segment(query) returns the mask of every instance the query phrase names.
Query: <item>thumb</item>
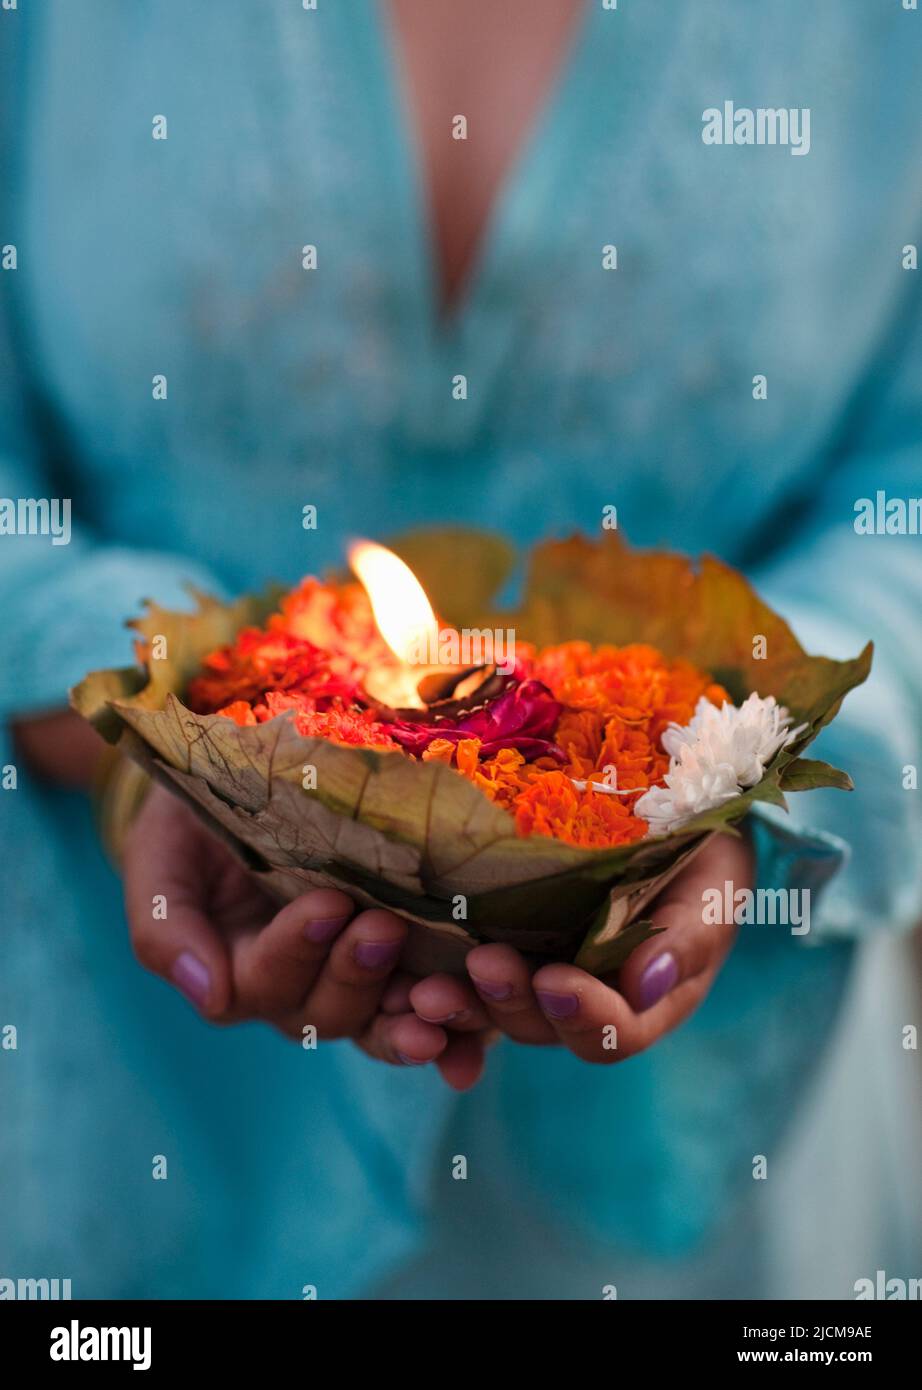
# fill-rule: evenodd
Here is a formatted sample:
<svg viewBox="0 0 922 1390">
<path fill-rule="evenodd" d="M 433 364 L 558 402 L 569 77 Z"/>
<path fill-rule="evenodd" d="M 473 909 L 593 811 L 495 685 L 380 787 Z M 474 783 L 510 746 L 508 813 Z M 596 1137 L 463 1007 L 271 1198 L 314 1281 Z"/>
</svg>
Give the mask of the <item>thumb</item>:
<svg viewBox="0 0 922 1390">
<path fill-rule="evenodd" d="M 716 836 L 664 890 L 654 907 L 652 920 L 659 933 L 633 951 L 619 973 L 617 987 L 637 1013 L 651 1008 L 670 991 L 699 977 L 712 977 L 721 965 L 734 940 L 736 927 L 733 921 L 716 923 L 706 922 L 704 916 L 705 891 L 729 881 L 740 886 L 749 886 L 752 880 L 751 852 L 745 840 Z"/>
<path fill-rule="evenodd" d="M 141 965 L 175 985 L 208 1019 L 217 1020 L 228 1014 L 233 997 L 229 950 L 207 914 L 206 856 L 214 847 L 203 843 L 203 832 L 190 812 L 161 788 L 153 788 L 125 841 L 123 865 L 125 903 L 132 946 Z"/>
</svg>

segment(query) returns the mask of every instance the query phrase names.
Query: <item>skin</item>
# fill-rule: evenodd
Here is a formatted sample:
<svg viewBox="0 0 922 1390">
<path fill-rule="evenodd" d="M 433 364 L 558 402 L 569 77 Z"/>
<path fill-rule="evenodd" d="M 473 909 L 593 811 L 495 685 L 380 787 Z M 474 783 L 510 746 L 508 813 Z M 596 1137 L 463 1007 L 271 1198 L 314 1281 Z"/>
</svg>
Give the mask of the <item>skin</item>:
<svg viewBox="0 0 922 1390">
<path fill-rule="evenodd" d="M 451 1031 L 424 1019 L 411 1007 L 410 993 L 417 981 L 396 969 L 407 926 L 398 916 L 380 909 L 360 911 L 348 896 L 334 888 L 306 892 L 279 910 L 227 848 L 197 821 L 193 813 L 163 788 L 154 786 L 127 838 L 123 860 L 126 908 L 133 947 L 142 965 L 177 986 L 208 1020 L 221 1025 L 259 1019 L 301 1042 L 305 1026 L 313 1025 L 320 1040 L 352 1039 L 367 1055 L 401 1067 L 435 1062 L 447 1083 L 463 1090 L 480 1076 L 488 1022 L 483 1008 L 474 997 L 464 1019 L 453 1020 Z M 151 899 L 161 893 L 168 901 L 168 919 L 154 919 Z M 191 976 L 182 967 L 191 955 L 198 964 Z M 200 989 L 203 965 L 207 971 L 208 987 Z"/>
<path fill-rule="evenodd" d="M 407 930 L 400 918 L 384 910 L 359 910 L 346 894 L 331 888 L 306 893 L 279 910 L 224 845 L 163 788 L 154 787 L 127 838 L 123 864 L 126 908 L 133 947 L 141 964 L 179 988 L 207 1020 L 221 1025 L 259 1018 L 299 1042 L 305 1026 L 314 1025 L 321 1040 L 350 1039 L 368 1055 L 396 1066 L 435 1064 L 446 1083 L 461 1091 L 474 1085 L 482 1073 L 487 1048 L 500 1034 L 529 1045 L 563 1045 L 583 1060 L 611 1065 L 644 1050 L 685 1020 L 705 998 L 732 943 L 735 928 L 702 923 L 703 889 L 729 880 L 739 887 L 752 885 L 751 853 L 746 840 L 719 836 L 664 891 L 650 913 L 661 933 L 637 949 L 616 977 L 599 980 L 570 964 L 547 964 L 533 974 L 520 953 L 505 945 L 478 945 L 467 956 L 467 979 L 438 974 L 419 980 L 399 970 L 397 958 Z M 20 724 L 16 730 L 19 751 L 36 772 L 53 781 L 77 785 L 89 783 L 102 745 L 91 729 L 70 713 Z M 674 959 L 676 979 L 660 1000 L 651 1002 L 645 974 L 651 966 L 669 981 L 662 957 Z M 167 920 L 153 917 L 153 898 L 166 896 Z M 310 939 L 316 923 L 331 924 L 320 941 Z M 605 1047 L 607 1027 L 616 1028 L 617 1048 Z M 191 957 L 199 964 L 191 978 L 179 963 Z M 362 948 L 375 947 L 371 964 Z"/>
<path fill-rule="evenodd" d="M 664 932 L 637 950 L 615 980 L 597 980 L 570 964 L 547 965 L 533 975 L 523 958 L 508 946 L 479 945 L 467 957 L 468 980 L 436 975 L 420 981 L 400 971 L 396 962 L 406 926 L 386 910 L 359 911 L 346 895 L 330 888 L 307 893 L 279 911 L 226 848 L 165 790 L 154 787 L 128 837 L 124 858 L 125 899 L 132 941 L 140 963 L 181 989 L 207 1019 L 219 1024 L 260 1018 L 295 1040 L 312 1024 L 322 1039 L 350 1039 L 369 1055 L 394 1065 L 435 1064 L 448 1085 L 465 1090 L 480 1078 L 488 1045 L 501 1034 L 534 1045 L 563 1045 L 588 1062 L 612 1063 L 645 1049 L 684 1020 L 705 997 L 731 945 L 733 928 L 706 926 L 701 921 L 701 890 L 729 879 L 739 886 L 752 886 L 750 853 L 744 840 L 716 839 L 664 892 L 651 915 Z M 490 216 L 559 76 L 585 10 L 585 0 L 529 0 L 527 24 L 516 9 L 487 0 L 388 0 L 388 12 L 400 76 L 405 84 L 427 196 L 443 313 L 454 312 L 470 279 Z M 67 786 L 89 786 L 102 745 L 91 729 L 72 713 L 56 712 L 15 726 L 20 755 L 38 775 Z M 653 1003 L 644 972 L 668 955 L 675 961 L 675 978 L 664 997 Z M 459 113 L 468 117 L 469 139 L 451 139 L 452 120 Z M 151 900 L 162 893 L 168 900 L 167 920 L 154 919 Z M 336 923 L 321 942 L 310 938 L 318 922 Z M 617 1050 L 603 1047 L 608 1025 L 617 1028 Z M 659 965 L 660 985 L 672 969 Z"/>
<path fill-rule="evenodd" d="M 395 968 L 407 930 L 400 917 L 383 910 L 359 910 L 346 894 L 332 888 L 308 892 L 279 910 L 221 843 L 164 789 L 154 787 L 130 833 L 123 858 L 126 905 L 133 947 L 141 964 L 182 989 L 207 1020 L 223 1024 L 260 1019 L 296 1041 L 311 1024 L 321 1040 L 349 1038 L 371 1057 L 396 1065 L 435 1064 L 448 1084 L 463 1091 L 479 1080 L 490 1037 L 503 1034 L 523 1044 L 564 1046 L 584 1061 L 611 1064 L 646 1049 L 688 1017 L 704 999 L 732 943 L 735 928 L 702 923 L 702 892 L 716 882 L 751 883 L 750 851 L 744 841 L 724 836 L 714 841 L 664 890 L 651 915 L 662 933 L 635 951 L 618 976 L 602 981 L 569 964 L 546 965 L 533 974 L 521 954 L 504 945 L 478 945 L 467 957 L 468 980 L 441 974 L 417 980 Z M 203 994 L 188 989 L 176 964 L 191 955 L 206 967 L 211 981 Z M 649 997 L 648 970 L 660 975 L 667 955 L 675 962 L 675 982 L 658 1002 Z M 168 920 L 154 919 L 151 900 L 159 893 L 168 898 Z M 311 927 L 318 922 L 330 925 L 323 941 L 310 940 Z M 617 1029 L 617 1050 L 605 1046 L 606 1028 Z M 362 959 L 371 945 L 375 960 Z"/>
<path fill-rule="evenodd" d="M 387 10 L 400 76 L 406 88 L 417 156 L 428 205 L 431 239 L 435 249 L 443 315 L 449 317 L 457 308 L 470 281 L 483 239 L 503 186 L 520 159 L 563 68 L 587 9 L 587 0 L 523 0 L 518 4 L 499 4 L 491 0 L 388 0 Z M 459 113 L 468 119 L 468 139 L 453 139 L 452 123 Z"/>
<path fill-rule="evenodd" d="M 729 881 L 740 887 L 753 885 L 752 855 L 746 839 L 718 836 L 666 888 L 650 912 L 661 933 L 637 949 L 617 976 L 600 980 L 567 963 L 545 965 L 533 974 L 520 953 L 505 945 L 479 945 L 467 955 L 467 979 L 438 974 L 420 980 L 401 971 L 396 958 L 407 931 L 400 918 L 383 910 L 360 911 L 346 894 L 331 888 L 306 893 L 279 910 L 230 852 L 167 790 L 154 786 L 126 840 L 123 866 L 126 908 L 133 947 L 141 964 L 179 989 L 209 1021 L 224 1025 L 258 1018 L 299 1042 L 306 1024 L 315 1026 L 320 1040 L 350 1039 L 370 1056 L 397 1066 L 435 1064 L 447 1084 L 461 1091 L 474 1085 L 482 1073 L 487 1047 L 500 1035 L 531 1045 L 562 1045 L 585 1061 L 611 1065 L 649 1047 L 686 1019 L 706 996 L 732 944 L 735 928 L 702 922 L 703 889 Z M 71 785 L 88 785 L 102 746 L 96 734 L 74 715 L 62 713 L 16 726 L 19 753 L 41 777 Z M 662 957 L 675 960 L 675 980 L 658 1001 L 645 992 L 645 971 L 663 972 Z M 178 963 L 191 955 L 209 974 L 204 994 L 192 988 Z M 318 922 L 335 923 L 323 940 L 311 941 L 310 928 Z M 153 917 L 153 897 L 167 897 L 167 920 Z M 362 947 L 378 947 L 377 960 L 364 965 Z M 616 1028 L 617 1048 L 605 1047 L 607 1027 Z M 392 958 L 380 958 L 389 945 Z"/>
</svg>

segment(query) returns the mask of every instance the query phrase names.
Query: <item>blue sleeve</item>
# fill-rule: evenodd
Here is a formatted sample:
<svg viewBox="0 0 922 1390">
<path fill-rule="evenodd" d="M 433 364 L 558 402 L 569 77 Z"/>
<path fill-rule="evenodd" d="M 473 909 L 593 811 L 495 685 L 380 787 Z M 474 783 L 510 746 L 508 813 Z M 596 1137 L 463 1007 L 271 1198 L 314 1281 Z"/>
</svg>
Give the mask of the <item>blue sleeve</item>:
<svg viewBox="0 0 922 1390">
<path fill-rule="evenodd" d="M 105 542 L 83 518 L 93 499 L 84 483 L 75 485 L 73 498 L 62 498 L 41 458 L 41 440 L 28 431 L 24 402 L 27 384 L 15 361 L 9 315 L 10 283 L 18 272 L 7 270 L 0 279 L 0 615 L 0 719 L 56 709 L 66 705 L 68 688 L 93 668 L 130 664 L 134 657 L 124 623 L 148 596 L 167 606 L 189 607 L 188 584 L 220 594 L 214 579 L 196 563 L 156 549 L 136 549 Z"/>
<path fill-rule="evenodd" d="M 40 362 L 25 359 L 28 334 L 21 331 L 17 289 L 30 253 L 16 191 L 19 172 L 16 166 L 17 113 L 21 111 L 26 57 L 16 11 L 3 18 L 4 42 L 0 47 L 0 267 L 0 342 L 0 697 L 0 719 L 52 710 L 66 704 L 68 688 L 92 668 L 131 664 L 132 649 L 123 621 L 137 611 L 141 600 L 151 596 L 166 606 L 189 606 L 185 583 L 220 594 L 214 579 L 197 564 L 155 548 L 135 549 L 106 541 L 91 520 L 100 510 L 91 486 L 55 454 L 54 464 L 64 463 L 70 483 L 56 481 L 57 467 L 52 467 L 53 444 L 41 419 L 42 384 Z M 58 537 L 21 531 L 57 520 Z M 72 517 L 67 528 L 63 506 L 56 516 L 53 503 L 63 504 L 68 498 Z"/>
<path fill-rule="evenodd" d="M 906 296 L 896 315 L 892 340 L 880 348 L 875 376 L 864 384 L 849 413 L 848 435 L 828 462 L 812 501 L 793 506 L 779 526 L 793 533 L 791 542 L 752 576 L 762 596 L 787 619 L 806 650 L 838 658 L 854 656 L 869 638 L 876 644 L 870 681 L 846 697 L 839 714 L 808 752 L 847 770 L 855 780 L 855 792 L 820 791 L 790 795 L 790 818 L 775 810 L 759 811 L 754 830 L 761 884 L 817 888 L 830 878 L 811 935 L 860 937 L 882 928 L 910 930 L 922 917 L 922 790 L 917 790 L 922 722 L 922 535 L 913 533 L 911 498 L 922 499 L 922 271 L 901 271 Z M 897 532 L 898 513 L 894 508 L 893 534 L 864 534 L 855 528 L 863 498 L 875 509 L 889 501 L 906 503 L 906 533 Z M 784 823 L 806 833 L 801 844 L 779 827 Z"/>
</svg>

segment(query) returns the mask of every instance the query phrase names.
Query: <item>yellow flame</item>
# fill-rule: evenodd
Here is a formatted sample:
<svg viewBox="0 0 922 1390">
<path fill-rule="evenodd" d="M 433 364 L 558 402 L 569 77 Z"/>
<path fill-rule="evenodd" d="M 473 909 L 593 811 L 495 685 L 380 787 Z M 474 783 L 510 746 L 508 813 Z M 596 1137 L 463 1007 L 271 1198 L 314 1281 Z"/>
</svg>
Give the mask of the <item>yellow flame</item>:
<svg viewBox="0 0 922 1390">
<path fill-rule="evenodd" d="M 364 540 L 358 540 L 349 547 L 348 556 L 350 566 L 368 593 L 377 627 L 384 640 L 400 661 L 406 663 L 414 656 L 419 663 L 419 653 L 438 649 L 438 621 L 422 587 L 410 568 L 395 554 L 381 545 Z"/>
</svg>

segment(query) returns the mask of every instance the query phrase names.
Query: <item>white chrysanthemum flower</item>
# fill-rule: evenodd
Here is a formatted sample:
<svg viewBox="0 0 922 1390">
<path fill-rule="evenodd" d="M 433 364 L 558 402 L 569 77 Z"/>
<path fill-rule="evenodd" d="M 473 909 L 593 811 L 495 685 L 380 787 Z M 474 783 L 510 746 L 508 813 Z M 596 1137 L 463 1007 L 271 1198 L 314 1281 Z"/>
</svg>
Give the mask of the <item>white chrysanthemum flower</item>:
<svg viewBox="0 0 922 1390">
<path fill-rule="evenodd" d="M 670 832 L 692 816 L 721 804 L 758 783 L 777 752 L 800 734 L 806 726 L 790 729 L 790 714 L 771 696 L 763 698 L 753 692 L 739 708 L 728 702 L 719 707 L 702 697 L 688 726 L 670 725 L 661 738 L 663 747 L 671 759 L 664 786 L 651 788 L 635 803 L 634 813 L 648 821 L 652 835 Z"/>
<path fill-rule="evenodd" d="M 655 835 L 668 833 L 696 814 L 710 809 L 738 795 L 740 789 L 730 763 L 711 763 L 707 753 L 690 744 L 682 747 L 678 758 L 673 757 L 663 787 L 652 787 L 635 802 L 634 814 L 648 821 L 650 833 Z"/>
<path fill-rule="evenodd" d="M 777 704 L 773 696 L 763 698 L 753 692 L 739 708 L 728 702 L 718 707 L 703 696 L 699 699 L 693 718 L 685 728 L 672 723 L 662 737 L 663 749 L 675 759 L 684 745 L 704 749 L 713 763 L 728 763 L 733 767 L 737 782 L 742 789 L 754 786 L 762 779 L 765 769 L 779 750 L 801 732 L 805 726 L 790 731 L 790 716 L 786 708 Z"/>
</svg>

